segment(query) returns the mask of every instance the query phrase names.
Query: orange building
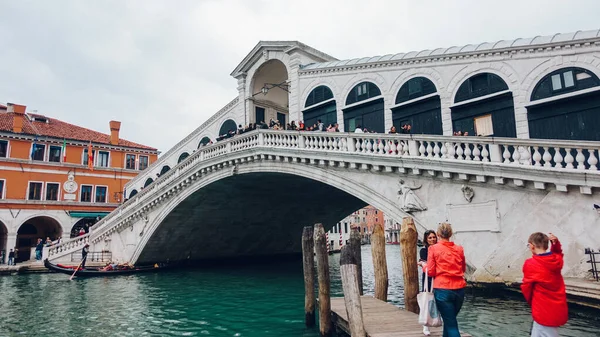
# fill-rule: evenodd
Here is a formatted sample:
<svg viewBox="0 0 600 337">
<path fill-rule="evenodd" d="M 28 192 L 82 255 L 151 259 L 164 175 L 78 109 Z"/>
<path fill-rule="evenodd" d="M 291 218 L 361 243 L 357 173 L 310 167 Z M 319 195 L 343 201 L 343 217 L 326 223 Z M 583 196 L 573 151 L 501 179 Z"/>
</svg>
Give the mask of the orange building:
<svg viewBox="0 0 600 337">
<path fill-rule="evenodd" d="M 41 115 L 27 112 L 25 106 L 9 103 L 5 106 L 0 104 L 0 255 L 0 263 L 11 249 L 17 248 L 18 261 L 28 260 L 38 238 L 55 240 L 77 235 L 81 227 L 85 230 L 99 219 L 117 207 L 123 200 L 125 184 L 157 159 L 158 153 L 157 149 L 119 138 L 120 122 L 110 121 L 110 134 L 101 133 Z"/>
</svg>

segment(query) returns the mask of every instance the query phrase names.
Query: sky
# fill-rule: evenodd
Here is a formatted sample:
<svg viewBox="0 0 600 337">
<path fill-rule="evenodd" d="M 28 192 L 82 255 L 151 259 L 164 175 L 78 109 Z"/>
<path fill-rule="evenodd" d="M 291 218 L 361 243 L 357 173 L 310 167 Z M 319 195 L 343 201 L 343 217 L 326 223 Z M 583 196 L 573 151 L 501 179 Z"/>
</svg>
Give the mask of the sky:
<svg viewBox="0 0 600 337">
<path fill-rule="evenodd" d="M 0 0 L 0 104 L 8 102 L 27 105 L 27 110 L 109 134 L 109 120 L 121 120 L 121 138 L 155 147 L 164 153 L 237 95 L 237 82 L 229 74 L 260 40 L 297 40 L 339 59 L 345 59 L 460 45 L 600 28 L 600 0 L 477 0 L 368 0 L 305 0 L 292 2 L 288 0 L 156 0 L 54 1 Z"/>
</svg>

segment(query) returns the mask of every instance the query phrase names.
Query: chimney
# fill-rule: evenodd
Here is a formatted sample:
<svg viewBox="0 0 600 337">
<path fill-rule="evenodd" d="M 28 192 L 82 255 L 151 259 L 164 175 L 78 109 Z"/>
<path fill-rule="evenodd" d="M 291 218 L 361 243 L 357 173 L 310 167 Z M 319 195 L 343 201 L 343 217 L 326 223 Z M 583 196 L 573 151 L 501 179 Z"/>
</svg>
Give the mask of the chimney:
<svg viewBox="0 0 600 337">
<path fill-rule="evenodd" d="M 23 121 L 25 116 L 26 106 L 11 103 L 7 103 L 7 112 L 10 113 L 14 113 L 13 120 L 13 132 L 16 133 L 21 133 L 23 130 Z"/>
<path fill-rule="evenodd" d="M 119 132 L 120 130 L 121 122 L 117 121 L 111 121 L 109 122 L 111 134 L 110 135 L 110 144 L 113 145 L 118 145 L 119 141 Z"/>
</svg>

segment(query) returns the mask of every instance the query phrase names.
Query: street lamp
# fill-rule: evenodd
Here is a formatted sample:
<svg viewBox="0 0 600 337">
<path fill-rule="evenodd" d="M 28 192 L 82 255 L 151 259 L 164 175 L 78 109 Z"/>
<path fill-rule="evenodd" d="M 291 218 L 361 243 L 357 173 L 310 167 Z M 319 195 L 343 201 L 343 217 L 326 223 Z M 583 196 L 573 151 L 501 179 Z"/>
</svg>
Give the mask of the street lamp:
<svg viewBox="0 0 600 337">
<path fill-rule="evenodd" d="M 287 80 L 282 82 L 277 84 L 273 83 L 264 83 L 263 87 L 261 88 L 259 92 L 253 94 L 252 97 L 262 93 L 262 94 L 266 96 L 269 91 L 274 88 L 279 88 L 289 93 L 290 92 L 289 90 L 290 86 Z"/>
</svg>

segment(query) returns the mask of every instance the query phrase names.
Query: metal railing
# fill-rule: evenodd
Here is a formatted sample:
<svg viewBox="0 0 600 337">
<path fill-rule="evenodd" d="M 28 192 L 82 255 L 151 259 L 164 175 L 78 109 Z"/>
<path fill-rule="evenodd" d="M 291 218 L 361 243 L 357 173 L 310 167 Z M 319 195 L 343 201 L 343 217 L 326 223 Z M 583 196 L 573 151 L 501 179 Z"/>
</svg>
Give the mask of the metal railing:
<svg viewBox="0 0 600 337">
<path fill-rule="evenodd" d="M 588 270 L 588 272 L 591 272 L 592 276 L 596 281 L 600 281 L 600 272 L 598 268 L 598 264 L 600 264 L 600 252 L 594 252 L 594 250 L 590 248 L 586 248 L 585 253 L 589 255 L 589 260 L 586 262 L 591 264 L 591 269 Z"/>
</svg>

